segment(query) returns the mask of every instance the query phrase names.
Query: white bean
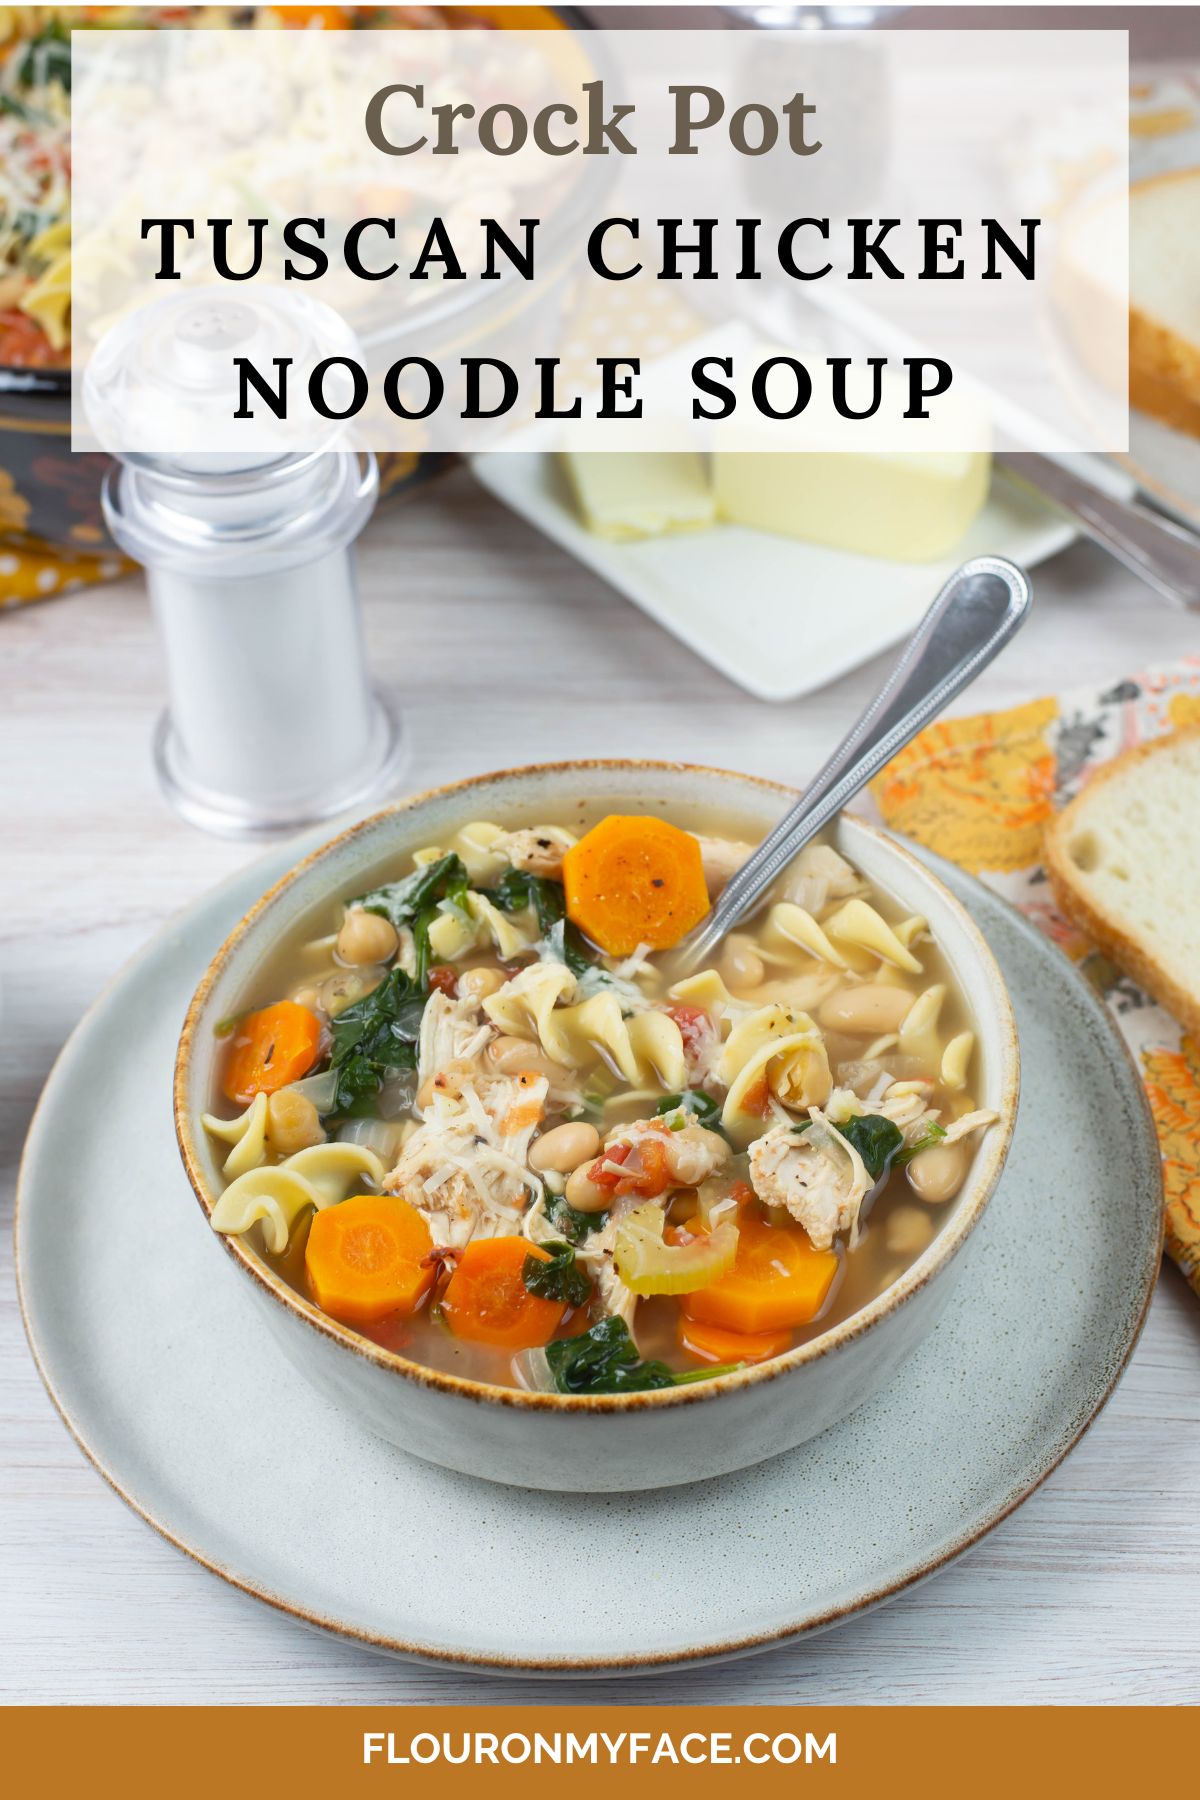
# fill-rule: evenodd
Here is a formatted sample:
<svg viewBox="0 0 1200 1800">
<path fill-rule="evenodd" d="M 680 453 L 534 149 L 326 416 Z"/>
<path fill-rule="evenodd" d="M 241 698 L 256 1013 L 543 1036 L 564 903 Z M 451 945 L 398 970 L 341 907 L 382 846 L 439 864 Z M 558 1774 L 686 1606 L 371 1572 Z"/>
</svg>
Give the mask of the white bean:
<svg viewBox="0 0 1200 1800">
<path fill-rule="evenodd" d="M 555 1171 L 565 1174 L 573 1171 L 582 1164 L 593 1161 L 599 1154 L 601 1146 L 600 1135 L 594 1125 L 583 1121 L 565 1123 L 551 1129 L 537 1138 L 530 1149 L 528 1158 L 530 1166 L 538 1172 Z"/>
<path fill-rule="evenodd" d="M 871 983 L 858 986 L 839 988 L 822 1001 L 818 1011 L 818 1022 L 823 1028 L 846 1034 L 875 1036 L 896 1031 L 913 1005 L 915 995 L 902 988 Z"/>
<path fill-rule="evenodd" d="M 932 1204 L 944 1204 L 956 1195 L 965 1177 L 968 1158 L 968 1148 L 964 1139 L 952 1144 L 936 1144 L 918 1152 L 907 1166 L 907 1177 L 910 1185 L 922 1200 Z"/>
<path fill-rule="evenodd" d="M 765 979 L 765 968 L 762 959 L 745 937 L 739 934 L 732 934 L 726 942 L 719 965 L 724 980 L 733 988 L 758 987 Z"/>
<path fill-rule="evenodd" d="M 588 1176 L 589 1163 L 585 1163 L 574 1170 L 567 1180 L 564 1197 L 569 1205 L 578 1211 L 591 1213 L 607 1210 L 612 1202 L 611 1190 L 593 1183 Z"/>
<path fill-rule="evenodd" d="M 884 1227 L 884 1239 L 887 1250 L 897 1254 L 916 1256 L 927 1247 L 933 1236 L 934 1224 L 929 1212 L 923 1207 L 910 1204 L 901 1204 L 888 1214 Z"/>
</svg>

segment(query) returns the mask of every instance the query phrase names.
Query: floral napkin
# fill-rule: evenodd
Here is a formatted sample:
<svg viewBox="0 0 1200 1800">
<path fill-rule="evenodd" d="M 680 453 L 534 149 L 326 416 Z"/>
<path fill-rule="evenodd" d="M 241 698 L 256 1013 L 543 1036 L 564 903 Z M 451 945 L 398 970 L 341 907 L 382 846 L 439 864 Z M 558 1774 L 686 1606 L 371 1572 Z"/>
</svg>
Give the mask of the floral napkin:
<svg viewBox="0 0 1200 1800">
<path fill-rule="evenodd" d="M 871 790 L 883 822 L 971 872 L 1018 908 L 1075 961 L 1102 995 L 1141 1069 L 1163 1151 L 1167 1250 L 1200 1296 L 1200 1044 L 1058 912 L 1040 857 L 1044 823 L 1087 782 L 1099 765 L 1142 741 L 1200 720 L 1200 656 L 1137 673 L 1102 690 L 1076 689 L 1000 712 L 943 721 L 921 733 L 873 782 Z"/>
</svg>

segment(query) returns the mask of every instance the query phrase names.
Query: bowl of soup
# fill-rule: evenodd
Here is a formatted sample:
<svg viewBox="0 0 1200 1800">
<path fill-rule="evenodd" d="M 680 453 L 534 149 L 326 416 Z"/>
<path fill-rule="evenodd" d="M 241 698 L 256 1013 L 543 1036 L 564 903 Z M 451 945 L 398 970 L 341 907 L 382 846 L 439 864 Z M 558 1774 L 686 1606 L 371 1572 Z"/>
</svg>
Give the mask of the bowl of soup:
<svg viewBox="0 0 1200 1800">
<path fill-rule="evenodd" d="M 420 795 L 363 821 L 310 856 L 260 900 L 217 952 L 188 1010 L 175 1069 L 175 1116 L 184 1168 L 209 1223 L 290 1359 L 333 1402 L 403 1449 L 471 1475 L 545 1489 L 600 1491 L 670 1485 L 728 1472 L 801 1444 L 873 1396 L 938 1320 L 1003 1165 L 1016 1109 L 1019 1052 L 1003 979 L 976 925 L 950 891 L 907 849 L 851 815 L 803 851 L 707 965 L 689 969 L 679 948 L 735 870 L 795 797 L 790 789 L 754 777 L 679 764 L 609 761 L 509 770 Z"/>
</svg>

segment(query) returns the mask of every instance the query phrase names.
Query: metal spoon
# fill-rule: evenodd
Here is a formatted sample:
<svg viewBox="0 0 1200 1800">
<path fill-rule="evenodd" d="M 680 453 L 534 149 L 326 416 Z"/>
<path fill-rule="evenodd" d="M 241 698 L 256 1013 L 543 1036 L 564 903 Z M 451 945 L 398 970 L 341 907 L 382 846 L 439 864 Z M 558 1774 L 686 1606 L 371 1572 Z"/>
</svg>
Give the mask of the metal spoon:
<svg viewBox="0 0 1200 1800">
<path fill-rule="evenodd" d="M 728 931 L 754 907 L 802 847 L 830 822 L 852 796 L 974 680 L 1025 621 L 1032 597 L 1028 578 L 1019 567 L 1000 557 L 982 556 L 969 560 L 950 577 L 914 632 L 887 681 L 796 803 L 731 879 L 707 918 L 677 949 L 672 971 L 681 975 L 709 958 Z"/>
</svg>

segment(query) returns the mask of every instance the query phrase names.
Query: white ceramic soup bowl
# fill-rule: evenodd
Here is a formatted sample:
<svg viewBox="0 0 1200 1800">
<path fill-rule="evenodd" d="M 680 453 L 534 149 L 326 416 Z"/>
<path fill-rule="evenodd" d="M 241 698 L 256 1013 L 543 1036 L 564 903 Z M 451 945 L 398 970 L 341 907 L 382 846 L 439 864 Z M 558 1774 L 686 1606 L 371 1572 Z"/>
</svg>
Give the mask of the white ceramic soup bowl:
<svg viewBox="0 0 1200 1800">
<path fill-rule="evenodd" d="M 323 1313 L 270 1269 L 248 1237 L 218 1239 L 260 1302 L 264 1319 L 298 1369 L 325 1395 L 391 1443 L 464 1473 L 519 1486 L 581 1491 L 649 1489 L 727 1473 L 793 1448 L 842 1418 L 876 1393 L 937 1322 L 962 1265 L 964 1247 L 979 1221 L 1005 1161 L 1018 1099 L 1018 1053 L 1013 1017 L 998 967 L 979 931 L 958 901 L 915 857 L 867 824 L 845 815 L 836 826 L 836 844 L 864 875 L 911 912 L 923 914 L 974 1016 L 980 1071 L 975 1103 L 997 1111 L 1000 1122 L 980 1136 L 965 1183 L 929 1248 L 868 1306 L 780 1358 L 703 1383 L 631 1395 L 561 1396 L 496 1387 L 431 1369 L 384 1350 Z M 681 764 L 608 761 L 538 766 L 497 773 L 417 796 L 359 823 L 306 859 L 264 896 L 221 946 L 197 990 L 182 1031 L 175 1073 L 175 1116 L 183 1163 L 202 1208 L 209 1217 L 222 1188 L 219 1160 L 200 1123 L 214 1087 L 218 1021 L 237 1011 L 271 953 L 334 898 L 363 891 L 423 844 L 443 842 L 469 820 L 590 822 L 608 810 L 652 812 L 753 838 L 763 835 L 794 797 L 792 789 L 748 776 Z"/>
</svg>

